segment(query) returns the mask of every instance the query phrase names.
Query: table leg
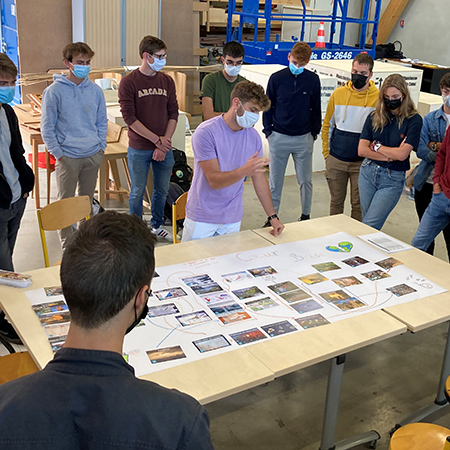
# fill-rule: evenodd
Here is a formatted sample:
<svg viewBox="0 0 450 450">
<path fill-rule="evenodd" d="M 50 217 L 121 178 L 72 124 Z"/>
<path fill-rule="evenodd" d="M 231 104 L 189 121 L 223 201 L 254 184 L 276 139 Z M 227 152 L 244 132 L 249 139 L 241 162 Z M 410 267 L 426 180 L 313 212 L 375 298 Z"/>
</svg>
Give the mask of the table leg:
<svg viewBox="0 0 450 450">
<path fill-rule="evenodd" d="M 99 172 L 98 189 L 98 200 L 100 204 L 104 207 L 105 197 L 105 182 L 107 170 L 107 161 L 104 157 L 101 163 Z"/>
<path fill-rule="evenodd" d="M 379 433 L 374 430 L 354 436 L 336 443 L 335 438 L 338 414 L 340 394 L 346 355 L 341 355 L 332 359 L 329 374 L 326 398 L 325 410 L 320 450 L 346 450 L 367 443 L 371 443 L 371 448 L 375 448 L 376 442 L 380 437 Z"/>
<path fill-rule="evenodd" d="M 39 178 L 39 174 L 38 155 L 39 145 L 37 141 L 38 140 L 32 139 L 32 150 L 33 154 L 32 163 L 32 168 L 34 173 L 35 179 L 34 189 L 35 205 L 36 209 L 40 209 L 40 201 Z"/>
<path fill-rule="evenodd" d="M 391 435 L 399 428 L 407 424 L 419 422 L 430 415 L 445 407 L 449 404 L 445 395 L 445 383 L 450 374 L 450 321 L 449 323 L 449 327 L 443 359 L 438 387 L 437 395 L 435 401 L 431 404 L 417 410 L 397 423 L 390 432 Z"/>
</svg>

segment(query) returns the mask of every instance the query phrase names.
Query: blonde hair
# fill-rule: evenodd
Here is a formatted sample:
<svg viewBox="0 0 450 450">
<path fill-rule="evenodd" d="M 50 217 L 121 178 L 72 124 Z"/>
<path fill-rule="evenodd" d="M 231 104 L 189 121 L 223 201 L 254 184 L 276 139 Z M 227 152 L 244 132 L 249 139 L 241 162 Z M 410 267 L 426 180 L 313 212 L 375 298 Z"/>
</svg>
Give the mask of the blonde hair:
<svg viewBox="0 0 450 450">
<path fill-rule="evenodd" d="M 407 83 L 402 75 L 398 74 L 390 74 L 384 81 L 379 92 L 378 101 L 375 110 L 372 114 L 372 125 L 374 130 L 383 130 L 384 126 L 389 122 L 390 118 L 389 110 L 384 103 L 384 96 L 387 89 L 393 87 L 399 90 L 403 96 L 403 100 L 395 115 L 398 121 L 399 129 L 403 123 L 404 119 L 411 117 L 417 113 L 414 103 L 411 98 Z"/>
</svg>

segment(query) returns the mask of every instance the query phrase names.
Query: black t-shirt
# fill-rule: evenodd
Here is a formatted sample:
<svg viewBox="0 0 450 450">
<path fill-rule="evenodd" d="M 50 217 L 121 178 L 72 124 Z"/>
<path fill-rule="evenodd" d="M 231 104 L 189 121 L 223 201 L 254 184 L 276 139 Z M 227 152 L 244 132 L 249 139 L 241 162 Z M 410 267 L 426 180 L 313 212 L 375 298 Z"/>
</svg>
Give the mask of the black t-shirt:
<svg viewBox="0 0 450 450">
<path fill-rule="evenodd" d="M 378 129 L 374 131 L 372 124 L 373 113 L 367 117 L 360 138 L 370 141 L 378 140 L 385 146 L 390 147 L 398 147 L 406 136 L 406 143 L 410 144 L 415 152 L 419 143 L 422 124 L 422 117 L 417 114 L 405 119 L 399 128 L 397 117 L 391 114 L 390 120 L 382 130 Z M 383 162 L 385 161 L 373 161 L 383 167 L 389 168 L 390 170 L 405 171 L 410 169 L 409 155 L 408 158 L 403 161 Z"/>
</svg>

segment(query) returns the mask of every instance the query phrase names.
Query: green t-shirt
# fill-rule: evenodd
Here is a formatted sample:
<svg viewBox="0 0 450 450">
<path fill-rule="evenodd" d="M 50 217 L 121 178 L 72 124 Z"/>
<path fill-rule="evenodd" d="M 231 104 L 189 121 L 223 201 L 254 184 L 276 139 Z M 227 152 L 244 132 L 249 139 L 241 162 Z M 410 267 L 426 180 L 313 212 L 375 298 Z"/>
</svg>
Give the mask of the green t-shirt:
<svg viewBox="0 0 450 450">
<path fill-rule="evenodd" d="M 213 107 L 215 112 L 226 112 L 230 107 L 230 96 L 233 89 L 238 82 L 245 81 L 245 78 L 239 75 L 234 82 L 229 82 L 224 76 L 222 71 L 207 74 L 203 80 L 201 94 L 200 98 L 207 97 L 211 98 L 213 101 Z"/>
</svg>

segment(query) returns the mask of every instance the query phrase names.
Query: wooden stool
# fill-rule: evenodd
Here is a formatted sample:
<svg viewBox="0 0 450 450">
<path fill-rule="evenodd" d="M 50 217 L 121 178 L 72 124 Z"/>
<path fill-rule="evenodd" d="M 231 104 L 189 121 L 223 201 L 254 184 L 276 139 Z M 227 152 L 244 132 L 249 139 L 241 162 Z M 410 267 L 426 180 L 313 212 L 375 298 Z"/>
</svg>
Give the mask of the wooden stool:
<svg viewBox="0 0 450 450">
<path fill-rule="evenodd" d="M 412 423 L 399 428 L 393 435 L 390 442 L 389 450 L 443 450 L 443 449 L 447 436 L 450 436 L 450 429 L 438 425 L 425 423 Z"/>
</svg>

